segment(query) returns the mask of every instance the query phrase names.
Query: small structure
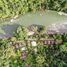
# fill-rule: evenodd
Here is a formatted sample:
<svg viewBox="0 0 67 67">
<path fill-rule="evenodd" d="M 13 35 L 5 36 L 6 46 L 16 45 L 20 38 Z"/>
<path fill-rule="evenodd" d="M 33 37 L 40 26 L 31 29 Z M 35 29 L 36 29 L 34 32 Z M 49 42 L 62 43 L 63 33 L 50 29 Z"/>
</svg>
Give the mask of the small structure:
<svg viewBox="0 0 67 67">
<path fill-rule="evenodd" d="M 21 57 L 20 58 L 21 60 L 25 60 L 27 56 L 26 52 L 25 51 L 21 53 Z"/>
<path fill-rule="evenodd" d="M 26 49 L 27 48 L 23 47 L 22 46 L 21 51 L 25 51 Z"/>
<path fill-rule="evenodd" d="M 36 32 L 31 31 L 30 31 L 26 34 L 29 36 L 35 35 L 33 34 Z"/>
<path fill-rule="evenodd" d="M 37 45 L 36 41 L 32 41 L 31 44 L 33 46 L 37 46 Z"/>
<path fill-rule="evenodd" d="M 50 38 L 46 39 L 41 39 L 38 41 L 42 41 L 45 45 L 46 44 L 50 45 L 55 44 L 55 40 L 53 38 Z M 39 39 L 28 39 L 27 41 L 33 42 L 37 42 L 38 40 Z"/>
<path fill-rule="evenodd" d="M 22 46 L 22 42 L 20 41 L 18 41 L 14 43 L 13 46 L 18 49 L 19 48 L 23 47 Z"/>
<path fill-rule="evenodd" d="M 55 41 L 52 37 L 52 39 L 44 39 L 42 40 L 44 44 L 51 45 L 55 43 Z"/>
</svg>

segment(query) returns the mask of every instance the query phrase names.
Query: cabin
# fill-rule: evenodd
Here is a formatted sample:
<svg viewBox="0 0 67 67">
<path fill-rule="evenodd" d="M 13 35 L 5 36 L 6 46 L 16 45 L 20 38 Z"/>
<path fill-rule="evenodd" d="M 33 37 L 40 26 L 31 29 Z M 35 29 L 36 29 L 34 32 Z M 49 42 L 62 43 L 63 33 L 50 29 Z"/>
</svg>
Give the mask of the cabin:
<svg viewBox="0 0 67 67">
<path fill-rule="evenodd" d="M 50 39 L 40 39 L 40 41 L 44 43 L 46 45 L 51 45 L 55 44 L 55 40 L 52 38 L 48 38 Z M 28 41 L 32 42 L 33 41 L 37 41 L 37 39 L 28 39 Z"/>
<path fill-rule="evenodd" d="M 45 40 L 43 41 L 45 45 L 46 44 L 50 45 L 51 43 L 51 45 L 55 43 L 55 41 L 53 40 Z"/>
<path fill-rule="evenodd" d="M 55 41 L 52 37 L 51 39 L 44 39 L 42 40 L 45 45 L 52 45 L 56 42 Z"/>
</svg>

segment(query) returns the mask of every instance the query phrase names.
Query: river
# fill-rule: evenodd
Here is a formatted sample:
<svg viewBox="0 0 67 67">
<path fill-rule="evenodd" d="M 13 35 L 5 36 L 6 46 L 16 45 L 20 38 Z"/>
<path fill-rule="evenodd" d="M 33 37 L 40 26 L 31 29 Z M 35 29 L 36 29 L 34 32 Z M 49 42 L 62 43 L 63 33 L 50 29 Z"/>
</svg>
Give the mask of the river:
<svg viewBox="0 0 67 67">
<path fill-rule="evenodd" d="M 50 27 L 55 25 L 56 26 L 51 28 L 55 28 L 60 26 L 61 29 L 62 25 L 60 25 L 64 23 L 65 25 L 67 22 L 67 16 L 57 14 L 59 13 L 55 11 L 46 10 L 44 11 L 38 11 L 34 13 L 31 12 L 24 15 L 22 15 L 16 19 L 10 19 L 6 20 L 8 19 L 4 20 L 0 20 L 1 24 L 0 22 L 0 38 L 4 37 L 3 38 L 6 36 L 12 36 L 13 33 L 19 25 L 28 26 L 33 24 L 42 25 L 46 26 L 46 27 L 50 28 Z M 55 29 L 54 29 L 55 31 L 57 30 Z M 57 27 L 56 25 L 57 23 Z"/>
</svg>

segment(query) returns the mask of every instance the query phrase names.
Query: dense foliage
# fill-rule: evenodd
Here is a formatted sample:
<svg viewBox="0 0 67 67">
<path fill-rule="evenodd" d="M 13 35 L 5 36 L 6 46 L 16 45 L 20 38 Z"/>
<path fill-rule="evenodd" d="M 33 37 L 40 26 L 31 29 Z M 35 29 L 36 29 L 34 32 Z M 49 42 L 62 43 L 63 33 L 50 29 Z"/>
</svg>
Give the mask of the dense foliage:
<svg viewBox="0 0 67 67">
<path fill-rule="evenodd" d="M 67 0 L 0 0 L 0 18 L 12 17 L 17 16 L 21 14 L 25 14 L 27 12 L 33 11 L 34 12 L 38 10 L 43 10 L 48 9 L 52 10 L 61 11 L 67 12 Z"/>
<path fill-rule="evenodd" d="M 46 5 L 48 9 L 59 11 L 62 11 L 67 13 L 67 0 L 47 0 L 47 4 L 46 2 L 47 5 Z"/>
<path fill-rule="evenodd" d="M 61 34 L 55 34 L 51 35 L 45 34 L 46 32 L 45 31 L 44 28 L 45 30 L 44 26 L 39 27 L 33 26 L 33 29 L 31 26 L 30 29 L 22 26 L 20 26 L 20 28 L 19 26 L 14 34 L 14 37 L 13 37 L 6 39 L 0 39 L 0 67 L 67 67 L 67 34 L 59 35 Z M 54 45 L 50 44 L 44 44 L 44 42 L 42 42 L 46 39 L 50 39 L 48 38 L 54 38 L 56 42 L 57 43 L 52 44 Z M 31 31 L 35 32 L 34 34 L 30 34 L 29 32 Z M 63 40 L 63 42 L 61 43 L 57 42 L 60 41 Z M 42 30 L 45 33 L 41 34 Z M 37 40 L 34 40 L 35 37 Z M 41 40 L 39 39 L 43 39 L 43 41 Z M 31 41 L 30 39 L 31 37 Z"/>
</svg>

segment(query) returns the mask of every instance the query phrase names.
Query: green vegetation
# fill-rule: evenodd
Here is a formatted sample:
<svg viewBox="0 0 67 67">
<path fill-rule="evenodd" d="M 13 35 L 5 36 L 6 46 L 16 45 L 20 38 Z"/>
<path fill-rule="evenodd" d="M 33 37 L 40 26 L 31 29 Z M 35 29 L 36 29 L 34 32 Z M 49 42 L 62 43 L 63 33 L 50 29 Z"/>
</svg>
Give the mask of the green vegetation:
<svg viewBox="0 0 67 67">
<path fill-rule="evenodd" d="M 47 4 L 46 2 L 47 5 L 46 5 L 48 9 L 58 11 L 63 11 L 67 13 L 67 1 L 65 0 L 47 0 Z"/>
<path fill-rule="evenodd" d="M 63 33 L 65 34 L 48 34 L 45 27 L 43 26 L 38 26 L 34 25 L 29 28 L 27 28 L 23 26 L 19 26 L 15 32 L 14 31 L 14 36 L 9 38 L 1 39 L 0 40 L 0 67 L 67 67 L 67 34 Z M 58 11 L 62 11 L 67 13 L 67 0 L 0 0 L 0 18 L 13 18 L 13 17 L 15 18 L 22 14 L 24 14 L 28 12 L 35 12 L 39 10 L 44 10 L 46 9 Z"/>
<path fill-rule="evenodd" d="M 31 29 L 22 26 L 19 26 L 15 32 L 14 35 L 15 36 L 10 38 L 4 39 L 0 39 L 0 67 L 67 67 L 67 37 L 66 39 L 67 35 L 65 34 L 60 35 L 58 34 L 48 35 L 44 32 L 47 30 L 43 27 L 45 26 L 37 27 L 39 26 L 35 26 L 30 27 L 30 28 Z M 52 44 L 46 44 L 42 41 L 45 41 L 45 39 L 51 39 L 51 38 L 55 39 L 56 43 Z M 59 43 L 58 41 L 59 41 L 61 40 L 63 41 Z M 42 30 L 44 33 L 42 34 L 41 35 Z M 34 29 L 34 30 L 32 29 L 31 28 L 33 27 Z M 36 40 L 33 39 L 35 38 Z M 41 39 L 43 40 L 40 40 Z"/>
<path fill-rule="evenodd" d="M 45 10 L 46 9 L 59 11 L 63 11 L 67 13 L 67 0 L 0 0 L 0 18 L 7 18 L 14 17 L 19 15 L 24 14 L 31 11 L 36 12 L 34 11 L 41 10 Z"/>
</svg>

